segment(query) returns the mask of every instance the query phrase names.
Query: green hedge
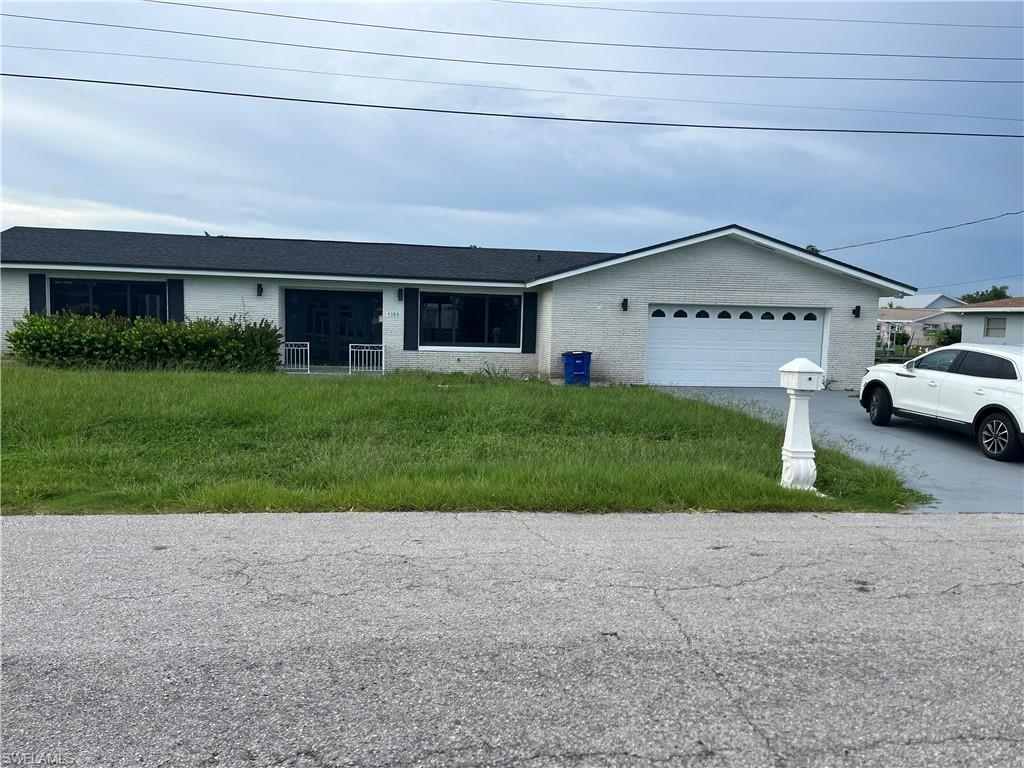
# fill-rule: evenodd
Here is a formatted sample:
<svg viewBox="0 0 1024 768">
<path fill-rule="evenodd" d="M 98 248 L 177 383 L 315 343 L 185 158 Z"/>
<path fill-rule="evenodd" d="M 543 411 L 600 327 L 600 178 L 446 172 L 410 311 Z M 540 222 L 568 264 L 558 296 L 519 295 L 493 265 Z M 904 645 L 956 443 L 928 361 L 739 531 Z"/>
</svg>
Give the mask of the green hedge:
<svg viewBox="0 0 1024 768">
<path fill-rule="evenodd" d="M 203 319 L 164 323 L 152 318 L 134 318 L 87 316 L 62 313 L 54 315 L 25 315 L 6 335 L 14 358 L 28 364 L 68 367 L 94 366 L 112 368 L 191 368 L 209 370 L 269 371 L 277 368 L 281 333 L 275 325 L 266 320 L 255 323 L 233 318 L 229 320 Z"/>
</svg>

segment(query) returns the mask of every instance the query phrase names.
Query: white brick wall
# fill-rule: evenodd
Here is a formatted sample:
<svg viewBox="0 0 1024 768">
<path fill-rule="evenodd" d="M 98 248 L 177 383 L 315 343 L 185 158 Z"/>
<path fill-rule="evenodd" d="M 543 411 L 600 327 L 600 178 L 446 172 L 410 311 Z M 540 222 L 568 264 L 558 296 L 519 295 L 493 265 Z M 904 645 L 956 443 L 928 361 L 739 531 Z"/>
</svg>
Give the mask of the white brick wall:
<svg viewBox="0 0 1024 768">
<path fill-rule="evenodd" d="M 537 355 L 538 375 L 546 377 L 556 376 L 557 371 L 551 369 L 552 353 L 551 345 L 552 339 L 552 286 L 546 285 L 535 289 L 538 293 L 537 340 Z"/>
<path fill-rule="evenodd" d="M 186 318 L 198 318 L 203 317 L 227 319 L 235 315 L 254 322 L 266 319 L 283 328 L 283 291 L 278 282 L 249 278 L 184 276 L 184 310 Z M 257 296 L 257 283 L 263 284 L 263 296 Z"/>
<path fill-rule="evenodd" d="M 827 307 L 825 326 L 828 348 L 825 374 L 840 388 L 856 388 L 865 367 L 873 362 L 876 317 L 879 289 L 734 238 L 723 238 L 646 257 L 612 267 L 557 281 L 552 290 L 552 329 L 548 367 L 557 373 L 562 350 L 583 349 L 593 351 L 592 374 L 595 379 L 626 383 L 643 383 L 645 374 L 645 345 L 649 303 L 724 304 L 734 305 Z M 860 318 L 853 318 L 852 309 L 859 304 L 863 310 Z M 621 311 L 621 299 L 629 298 L 629 311 Z"/>
<path fill-rule="evenodd" d="M 624 383 L 643 383 L 648 303 L 749 304 L 759 306 L 827 307 L 825 322 L 828 348 L 825 373 L 841 388 L 856 387 L 864 367 L 872 363 L 879 289 L 730 237 L 658 254 L 539 287 L 537 354 L 490 350 L 472 351 L 403 351 L 404 305 L 397 298 L 398 283 L 383 285 L 323 281 L 184 276 L 185 315 L 227 318 L 234 314 L 271 321 L 284 328 L 284 287 L 318 289 L 381 291 L 383 296 L 383 337 L 388 368 L 476 372 L 488 367 L 515 375 L 561 376 L 561 351 L 584 348 L 593 351 L 593 378 Z M 28 307 L 28 270 L 3 268 L 0 313 L 4 333 Z M 152 274 L 61 272 L 70 277 L 154 279 Z M 470 291 L 458 286 L 428 286 L 426 290 Z M 854 319 L 852 308 L 860 304 L 863 316 Z M 629 298 L 629 311 L 620 310 L 621 299 Z M 263 296 L 256 296 L 256 283 L 263 283 Z"/>
</svg>

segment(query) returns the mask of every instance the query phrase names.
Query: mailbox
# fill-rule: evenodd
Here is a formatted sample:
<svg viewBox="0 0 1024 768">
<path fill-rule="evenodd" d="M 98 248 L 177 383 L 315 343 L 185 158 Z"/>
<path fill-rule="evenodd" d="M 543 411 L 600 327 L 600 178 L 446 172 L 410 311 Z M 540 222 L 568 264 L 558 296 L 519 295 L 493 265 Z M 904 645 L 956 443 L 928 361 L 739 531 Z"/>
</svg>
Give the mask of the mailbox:
<svg viewBox="0 0 1024 768">
<path fill-rule="evenodd" d="M 824 370 L 807 358 L 796 358 L 779 368 L 780 376 L 780 386 L 788 390 L 807 391 L 816 391 L 822 388 Z"/>
</svg>

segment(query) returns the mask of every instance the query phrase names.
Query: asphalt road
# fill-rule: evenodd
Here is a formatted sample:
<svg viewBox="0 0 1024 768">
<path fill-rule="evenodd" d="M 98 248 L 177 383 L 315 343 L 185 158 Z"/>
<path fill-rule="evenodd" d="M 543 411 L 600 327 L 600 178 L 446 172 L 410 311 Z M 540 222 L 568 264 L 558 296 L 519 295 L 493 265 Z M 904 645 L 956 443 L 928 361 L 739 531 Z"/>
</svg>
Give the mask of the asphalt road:
<svg viewBox="0 0 1024 768">
<path fill-rule="evenodd" d="M 920 512 L 987 512 L 1024 514 L 1024 462 L 998 462 L 985 458 L 970 436 L 895 417 L 889 427 L 874 427 L 856 399 L 856 393 L 843 391 L 822 391 L 814 394 L 810 401 L 811 422 L 818 444 L 831 443 L 857 458 L 895 468 L 910 485 L 934 497 L 935 501 L 916 510 Z M 750 411 L 760 416 L 784 422 L 788 406 L 788 395 L 782 388 L 663 388 L 668 392 L 685 397 L 700 397 Z"/>
<path fill-rule="evenodd" d="M 769 515 L 366 514 L 20 517 L 3 519 L 1 747 L 5 753 L 49 754 L 77 766 L 777 766 L 1024 766 L 1024 660 L 1020 651 L 1024 618 L 1024 518 L 1008 516 Z"/>
</svg>

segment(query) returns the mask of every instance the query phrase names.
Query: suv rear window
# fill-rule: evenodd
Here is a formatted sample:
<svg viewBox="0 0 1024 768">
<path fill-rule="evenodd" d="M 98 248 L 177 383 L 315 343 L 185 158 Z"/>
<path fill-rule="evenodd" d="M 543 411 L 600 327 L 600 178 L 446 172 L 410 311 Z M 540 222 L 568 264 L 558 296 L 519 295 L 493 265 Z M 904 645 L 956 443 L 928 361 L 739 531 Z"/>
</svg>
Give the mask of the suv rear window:
<svg viewBox="0 0 1024 768">
<path fill-rule="evenodd" d="M 968 376 L 1001 379 L 1017 379 L 1016 373 L 1011 362 L 1004 358 L 982 353 L 968 351 L 961 361 L 956 373 Z"/>
</svg>

